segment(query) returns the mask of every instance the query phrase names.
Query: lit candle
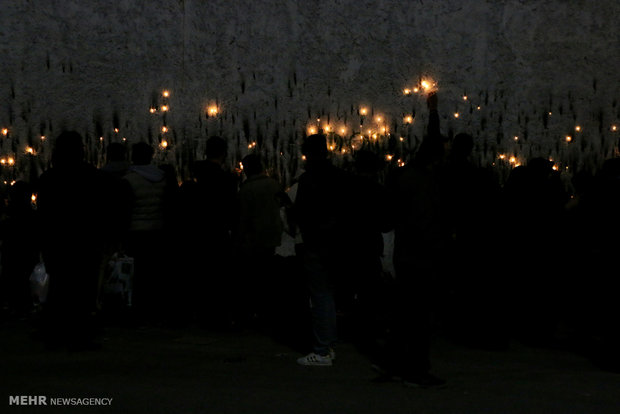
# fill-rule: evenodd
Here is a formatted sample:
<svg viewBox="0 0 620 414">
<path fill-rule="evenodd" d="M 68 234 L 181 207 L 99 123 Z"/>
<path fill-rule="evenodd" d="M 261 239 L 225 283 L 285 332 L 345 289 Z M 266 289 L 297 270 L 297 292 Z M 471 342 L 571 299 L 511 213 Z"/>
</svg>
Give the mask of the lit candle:
<svg viewBox="0 0 620 414">
<path fill-rule="evenodd" d="M 15 164 L 15 159 L 13 157 L 9 157 L 7 161 L 10 166 L 11 164 L 11 166 Z"/>
<path fill-rule="evenodd" d="M 514 136 L 514 140 L 516 141 L 520 138 L 518 136 Z"/>
<path fill-rule="evenodd" d="M 170 96 L 170 92 L 168 90 L 164 90 L 162 94 L 164 98 L 165 97 L 166 98 Z"/>
<path fill-rule="evenodd" d="M 42 141 L 46 139 L 47 138 L 43 135 L 41 135 L 40 138 Z"/>
<path fill-rule="evenodd" d="M 615 132 L 616 130 L 617 132 L 617 127 L 616 125 L 612 125 L 611 128 L 611 130 Z"/>
<path fill-rule="evenodd" d="M 208 112 L 209 116 L 216 116 L 218 113 L 218 107 L 214 105 L 213 105 L 208 108 Z"/>
<path fill-rule="evenodd" d="M 162 126 L 161 130 L 163 134 L 164 133 L 168 132 L 168 128 L 166 126 Z"/>
<path fill-rule="evenodd" d="M 468 98 L 465 94 L 463 97 L 463 100 L 467 100 Z"/>
<path fill-rule="evenodd" d="M 308 133 L 309 135 L 313 135 L 317 133 L 317 131 L 316 127 L 312 126 L 311 125 L 308 129 Z"/>
<path fill-rule="evenodd" d="M 160 145 L 162 149 L 164 149 L 168 147 L 168 142 L 166 140 L 162 140 L 164 141 L 161 141 Z"/>
<path fill-rule="evenodd" d="M 403 91 L 404 94 L 406 95 L 410 95 L 411 93 L 411 89 L 405 88 Z"/>
<path fill-rule="evenodd" d="M 5 135 L 5 137 L 8 133 L 8 129 L 6 128 L 4 128 L 1 130 L 2 134 L 3 135 Z"/>
<path fill-rule="evenodd" d="M 581 128 L 578 124 L 576 127 L 575 125 L 575 130 L 576 132 L 580 132 L 581 130 Z"/>
<path fill-rule="evenodd" d="M 114 132 L 117 133 L 119 132 L 119 128 L 114 128 Z"/>
<path fill-rule="evenodd" d="M 389 161 L 391 161 L 393 157 L 393 155 L 389 154 L 386 155 L 386 160 Z"/>
<path fill-rule="evenodd" d="M 367 108 L 362 107 L 359 111 L 360 115 L 365 116 L 367 113 Z"/>
<path fill-rule="evenodd" d="M 151 107 L 150 110 L 149 108 L 150 113 L 154 113 L 156 112 L 156 108 Z"/>
<path fill-rule="evenodd" d="M 568 134 L 565 138 L 565 139 L 567 142 L 571 142 L 572 141 L 572 137 L 569 135 Z"/>
<path fill-rule="evenodd" d="M 457 118 L 461 115 L 457 112 L 455 112 L 454 115 L 455 118 Z"/>
<path fill-rule="evenodd" d="M 161 110 L 165 112 L 168 111 L 169 107 L 167 105 L 163 105 L 161 108 Z"/>
<path fill-rule="evenodd" d="M 340 130 L 341 134 L 343 134 L 343 136 L 346 132 L 346 128 L 344 127 L 343 126 Z"/>
<path fill-rule="evenodd" d="M 406 117 L 405 115 L 404 122 L 406 124 L 411 124 L 413 121 L 413 117 L 411 115 L 407 115 Z"/>
<path fill-rule="evenodd" d="M 28 145 L 25 149 L 25 152 L 28 154 L 34 155 L 35 152 L 33 148 L 29 146 Z"/>
</svg>

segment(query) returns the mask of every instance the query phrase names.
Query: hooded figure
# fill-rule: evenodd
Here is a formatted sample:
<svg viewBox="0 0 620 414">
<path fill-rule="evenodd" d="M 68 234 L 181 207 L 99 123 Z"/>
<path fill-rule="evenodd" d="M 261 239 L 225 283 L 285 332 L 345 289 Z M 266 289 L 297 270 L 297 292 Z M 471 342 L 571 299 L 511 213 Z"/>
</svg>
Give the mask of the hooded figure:
<svg viewBox="0 0 620 414">
<path fill-rule="evenodd" d="M 164 215 L 166 200 L 167 183 L 164 171 L 151 163 L 153 154 L 153 150 L 151 146 L 142 142 L 135 144 L 132 148 L 132 164 L 124 178 L 129 182 L 133 191 L 130 231 L 161 231 L 164 227 Z"/>
<path fill-rule="evenodd" d="M 170 310 L 163 306 L 170 293 L 165 283 L 168 272 L 169 259 L 161 253 L 166 243 L 165 225 L 168 218 L 166 213 L 171 191 L 170 180 L 167 180 L 165 171 L 152 164 L 153 149 L 149 144 L 143 142 L 132 145 L 132 164 L 124 178 L 129 184 L 131 188 L 131 214 L 127 244 L 127 253 L 134 258 L 133 304 L 142 312 L 141 316 L 147 322 L 151 320 L 162 320 Z"/>
</svg>

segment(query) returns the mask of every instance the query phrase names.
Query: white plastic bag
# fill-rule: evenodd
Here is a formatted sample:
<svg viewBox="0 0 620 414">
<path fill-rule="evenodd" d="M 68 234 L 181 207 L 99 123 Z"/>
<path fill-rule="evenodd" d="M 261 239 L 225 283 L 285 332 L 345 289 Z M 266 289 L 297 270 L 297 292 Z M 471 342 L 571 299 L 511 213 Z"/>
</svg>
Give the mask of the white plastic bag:
<svg viewBox="0 0 620 414">
<path fill-rule="evenodd" d="M 29 278 L 30 282 L 31 292 L 35 304 L 42 304 L 46 302 L 49 286 L 49 276 L 46 271 L 44 263 L 40 261 L 34 268 Z"/>
<path fill-rule="evenodd" d="M 123 302 L 126 306 L 132 306 L 133 281 L 134 269 L 134 259 L 131 257 L 114 254 L 109 262 L 109 275 L 104 281 L 103 288 L 103 292 L 108 298 L 115 297 Z"/>
</svg>

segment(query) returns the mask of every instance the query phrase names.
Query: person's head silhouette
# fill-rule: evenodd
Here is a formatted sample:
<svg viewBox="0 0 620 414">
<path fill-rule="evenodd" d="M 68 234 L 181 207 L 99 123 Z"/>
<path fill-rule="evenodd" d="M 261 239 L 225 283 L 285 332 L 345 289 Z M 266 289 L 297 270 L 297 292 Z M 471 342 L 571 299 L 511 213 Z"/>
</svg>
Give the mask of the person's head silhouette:
<svg viewBox="0 0 620 414">
<path fill-rule="evenodd" d="M 302 154 L 306 157 L 306 161 L 310 163 L 319 162 L 326 160 L 328 154 L 327 147 L 327 143 L 326 136 L 322 134 L 314 134 L 307 137 L 304 141 L 302 147 Z"/>
<path fill-rule="evenodd" d="M 68 168 L 78 166 L 83 162 L 85 153 L 82 138 L 80 134 L 74 131 L 64 131 L 56 138 L 52 155 L 52 166 L 60 168 Z"/>
</svg>

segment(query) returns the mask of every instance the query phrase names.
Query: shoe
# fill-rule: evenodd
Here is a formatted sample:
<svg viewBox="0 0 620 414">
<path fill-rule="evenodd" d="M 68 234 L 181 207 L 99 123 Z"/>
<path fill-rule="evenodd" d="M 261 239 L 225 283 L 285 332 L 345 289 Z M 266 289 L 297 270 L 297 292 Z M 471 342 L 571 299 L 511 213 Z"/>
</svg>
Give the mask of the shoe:
<svg viewBox="0 0 620 414">
<path fill-rule="evenodd" d="M 446 381 L 431 374 L 427 373 L 416 375 L 403 377 L 403 383 L 405 386 L 417 388 L 422 388 L 441 387 L 446 385 Z"/>
<path fill-rule="evenodd" d="M 307 355 L 298 359 L 297 358 L 297 363 L 301 365 L 308 366 L 332 366 L 333 363 L 332 358 L 329 354 L 324 356 L 315 353 L 311 353 Z"/>
</svg>

